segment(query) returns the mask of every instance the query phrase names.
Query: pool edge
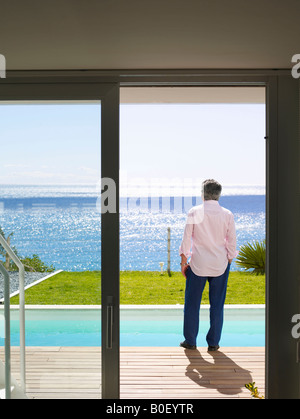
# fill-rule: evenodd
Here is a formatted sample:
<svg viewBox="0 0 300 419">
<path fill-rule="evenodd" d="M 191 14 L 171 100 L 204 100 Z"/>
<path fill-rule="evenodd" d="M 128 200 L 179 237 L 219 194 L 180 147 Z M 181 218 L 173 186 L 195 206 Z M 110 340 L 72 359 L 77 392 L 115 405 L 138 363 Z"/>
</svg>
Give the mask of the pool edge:
<svg viewBox="0 0 300 419">
<path fill-rule="evenodd" d="M 25 305 L 25 309 L 35 310 L 34 309 L 40 310 L 45 309 L 49 310 L 54 309 L 63 310 L 67 309 L 72 310 L 76 310 L 76 309 L 80 310 L 87 309 L 85 310 L 94 309 L 101 309 L 101 305 Z M 131 309 L 138 309 L 140 310 L 145 309 L 149 310 L 150 309 L 175 309 L 182 310 L 184 307 L 184 305 L 175 304 L 177 305 L 120 305 L 120 309 L 124 310 Z M 224 308 L 227 309 L 245 309 L 245 308 L 249 309 L 253 308 L 254 309 L 265 309 L 265 304 L 225 304 Z M 20 305 L 12 305 L 9 307 L 13 310 L 18 310 Z M 209 304 L 203 304 L 200 308 L 210 308 Z M 0 310 L 4 310 L 4 305 L 0 305 Z"/>
</svg>

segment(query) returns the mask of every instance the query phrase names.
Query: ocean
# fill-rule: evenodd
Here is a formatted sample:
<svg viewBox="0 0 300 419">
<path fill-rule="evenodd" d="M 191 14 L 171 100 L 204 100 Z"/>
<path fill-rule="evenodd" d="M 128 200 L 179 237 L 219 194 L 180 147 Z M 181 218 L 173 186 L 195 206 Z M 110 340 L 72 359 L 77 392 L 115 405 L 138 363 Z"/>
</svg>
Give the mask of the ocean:
<svg viewBox="0 0 300 419">
<path fill-rule="evenodd" d="M 13 232 L 11 243 L 23 257 L 37 254 L 43 262 L 58 269 L 69 271 L 101 270 L 101 215 L 98 209 L 99 193 L 96 187 L 80 185 L 76 186 L 38 186 L 0 185 L 0 226 L 7 235 Z M 201 203 L 201 198 L 194 196 L 174 196 L 129 197 L 121 196 L 120 201 L 120 270 L 135 270 L 160 271 L 160 262 L 164 262 L 163 270 L 167 268 L 167 229 L 171 227 L 171 271 L 180 271 L 178 250 L 180 245 L 185 224 L 187 211 L 193 206 Z M 249 187 L 236 186 L 225 188 L 219 203 L 233 212 L 235 218 L 238 248 L 246 242 L 265 239 L 265 192 L 263 187 Z M 231 270 L 240 269 L 233 262 Z"/>
</svg>

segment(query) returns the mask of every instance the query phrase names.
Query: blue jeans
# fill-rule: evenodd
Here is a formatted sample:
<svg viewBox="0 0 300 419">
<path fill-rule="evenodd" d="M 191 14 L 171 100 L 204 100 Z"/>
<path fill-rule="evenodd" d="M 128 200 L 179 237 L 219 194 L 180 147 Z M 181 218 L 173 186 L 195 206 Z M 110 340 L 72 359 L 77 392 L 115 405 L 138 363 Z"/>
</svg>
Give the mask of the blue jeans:
<svg viewBox="0 0 300 419">
<path fill-rule="evenodd" d="M 207 334 L 206 340 L 209 346 L 217 346 L 220 340 L 222 331 L 224 306 L 226 295 L 227 285 L 230 267 L 229 263 L 224 273 L 217 277 L 203 277 L 195 275 L 189 266 L 186 272 L 186 286 L 185 295 L 184 318 L 184 336 L 187 343 L 191 345 L 196 345 L 196 341 L 199 329 L 199 314 L 202 295 L 207 280 L 209 283 L 210 319 L 210 328 Z"/>
</svg>

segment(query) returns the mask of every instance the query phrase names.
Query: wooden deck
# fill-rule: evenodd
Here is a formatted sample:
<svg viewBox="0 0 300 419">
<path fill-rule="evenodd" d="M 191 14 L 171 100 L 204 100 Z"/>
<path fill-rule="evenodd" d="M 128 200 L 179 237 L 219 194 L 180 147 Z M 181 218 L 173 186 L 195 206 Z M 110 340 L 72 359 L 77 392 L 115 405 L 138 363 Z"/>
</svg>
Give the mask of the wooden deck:
<svg viewBox="0 0 300 419">
<path fill-rule="evenodd" d="M 208 353 L 206 348 L 199 348 L 195 351 L 165 347 L 121 347 L 121 398 L 126 399 L 150 398 L 155 399 L 169 399 L 229 398 L 250 398 L 250 392 L 244 388 L 244 384 L 254 381 L 262 394 L 264 394 L 265 357 L 264 348 L 238 347 L 223 348 L 219 351 Z M 30 399 L 87 398 L 101 398 L 101 361 L 100 348 L 90 347 L 26 347 L 27 395 Z M 19 373 L 19 363 L 18 348 L 12 347 L 12 373 L 17 380 Z M 2 361 L 4 358 L 2 347 L 0 351 Z"/>
</svg>

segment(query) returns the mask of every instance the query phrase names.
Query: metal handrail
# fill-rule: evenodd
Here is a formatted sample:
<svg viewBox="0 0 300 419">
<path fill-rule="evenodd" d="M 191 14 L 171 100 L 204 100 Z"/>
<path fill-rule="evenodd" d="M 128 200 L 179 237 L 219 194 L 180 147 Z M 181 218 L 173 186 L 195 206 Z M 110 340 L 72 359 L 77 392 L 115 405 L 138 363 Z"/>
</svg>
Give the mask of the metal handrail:
<svg viewBox="0 0 300 419">
<path fill-rule="evenodd" d="M 9 245 L 0 233 L 0 243 L 9 255 L 18 268 L 19 270 L 19 311 L 20 333 L 20 368 L 21 388 L 25 395 L 26 391 L 26 379 L 25 356 L 25 273 L 24 266 Z"/>
<path fill-rule="evenodd" d="M 11 355 L 10 348 L 11 350 L 10 339 L 10 285 L 10 281 L 8 273 L 0 262 L 0 271 L 4 277 L 4 305 L 5 327 L 5 399 L 11 399 Z"/>
</svg>

